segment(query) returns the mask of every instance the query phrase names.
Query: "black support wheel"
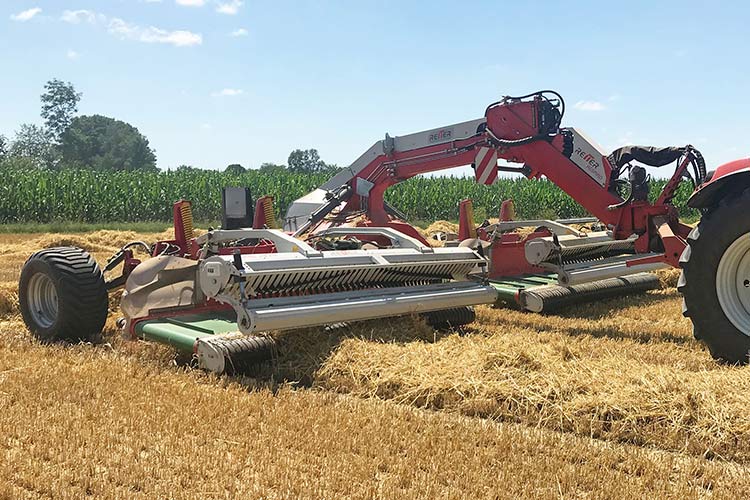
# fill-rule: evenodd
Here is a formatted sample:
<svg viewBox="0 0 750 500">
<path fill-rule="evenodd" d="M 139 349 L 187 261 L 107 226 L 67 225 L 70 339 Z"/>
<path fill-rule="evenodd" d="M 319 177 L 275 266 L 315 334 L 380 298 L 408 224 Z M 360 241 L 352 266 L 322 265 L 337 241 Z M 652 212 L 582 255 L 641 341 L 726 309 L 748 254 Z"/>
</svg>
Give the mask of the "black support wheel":
<svg viewBox="0 0 750 500">
<path fill-rule="evenodd" d="M 694 336 L 707 345 L 714 359 L 735 364 L 747 364 L 750 359 L 750 214 L 750 189 L 727 198 L 703 216 L 700 222 L 691 232 L 688 238 L 688 245 L 680 260 L 682 271 L 677 289 L 683 294 L 683 314 L 692 320 Z"/>
<path fill-rule="evenodd" d="M 443 310 L 434 311 L 422 314 L 425 318 L 428 325 L 439 330 L 453 329 L 473 322 L 476 318 L 476 314 L 473 307 L 462 307 Z"/>
<path fill-rule="evenodd" d="M 83 249 L 72 247 L 57 247 L 39 251 L 32 255 L 23 266 L 19 283 L 19 300 L 21 312 L 25 323 L 33 335 L 45 342 L 61 340 L 77 341 L 91 338 L 101 333 L 107 317 L 108 309 L 108 297 L 102 272 L 95 260 Z"/>
</svg>

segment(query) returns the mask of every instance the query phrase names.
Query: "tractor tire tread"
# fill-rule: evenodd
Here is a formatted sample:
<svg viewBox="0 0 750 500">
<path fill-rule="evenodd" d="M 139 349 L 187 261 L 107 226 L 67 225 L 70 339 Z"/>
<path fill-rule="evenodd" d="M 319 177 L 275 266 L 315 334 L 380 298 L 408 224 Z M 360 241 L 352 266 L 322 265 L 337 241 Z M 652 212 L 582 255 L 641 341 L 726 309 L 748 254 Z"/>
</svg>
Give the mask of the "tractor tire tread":
<svg viewBox="0 0 750 500">
<path fill-rule="evenodd" d="M 721 200 L 718 205 L 703 214 L 701 221 L 688 234 L 688 244 L 680 258 L 681 273 L 677 287 L 683 297 L 682 315 L 690 318 L 693 324 L 693 336 L 705 343 L 714 359 L 731 364 L 747 364 L 750 359 L 750 336 L 744 334 L 734 326 L 726 316 L 719 302 L 716 290 L 716 272 L 721 258 L 726 248 L 742 234 L 750 232 L 750 219 L 744 220 L 737 214 L 743 214 L 750 210 L 750 187 Z"/>
<path fill-rule="evenodd" d="M 41 340 L 47 342 L 59 340 L 78 341 L 92 338 L 102 332 L 108 313 L 108 296 L 102 271 L 96 262 L 87 251 L 76 247 L 54 247 L 38 251 L 29 258 L 23 268 L 19 285 L 19 300 L 23 318 L 32 333 Z M 58 315 L 51 327 L 45 328 L 35 322 L 29 310 L 26 288 L 32 275 L 40 272 L 48 274 L 56 285 L 58 300 Z"/>
</svg>

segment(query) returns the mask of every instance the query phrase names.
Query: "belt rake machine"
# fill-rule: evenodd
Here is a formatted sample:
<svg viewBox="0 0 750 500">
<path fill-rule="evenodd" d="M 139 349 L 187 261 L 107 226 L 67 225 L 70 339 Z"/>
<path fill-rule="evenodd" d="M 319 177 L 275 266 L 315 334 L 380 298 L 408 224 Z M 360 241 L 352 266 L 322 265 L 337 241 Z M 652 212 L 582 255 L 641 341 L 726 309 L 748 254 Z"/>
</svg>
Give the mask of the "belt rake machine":
<svg viewBox="0 0 750 500">
<path fill-rule="evenodd" d="M 126 336 L 168 344 L 184 352 L 194 354 L 200 367 L 219 373 L 245 372 L 274 357 L 274 339 L 264 334 L 271 331 L 419 313 L 432 324 L 472 322 L 474 316 L 468 306 L 495 301 L 494 289 L 470 277 L 487 264 L 472 248 L 432 248 L 415 239 L 388 228 L 365 228 L 362 233 L 390 243 L 386 249 L 360 249 L 338 241 L 336 229 L 328 230 L 329 240 L 348 250 L 326 250 L 272 227 L 274 218 L 268 218 L 270 197 L 259 199 L 253 216 L 246 187 L 224 189 L 224 227 L 196 237 L 194 233 L 190 203 L 182 200 L 174 205 L 175 239 L 149 245 L 143 242 L 128 243 L 101 269 L 87 252 L 78 248 L 51 248 L 34 253 L 27 262 L 20 277 L 19 293 L 22 316 L 32 332 L 42 340 L 77 339 L 98 334 L 106 321 L 108 305 L 107 292 L 125 286 L 120 305 L 124 318 L 119 322 Z M 122 275 L 105 281 L 104 274 L 122 265 Z M 138 246 L 151 256 L 145 261 L 136 260 L 134 252 Z"/>
<path fill-rule="evenodd" d="M 472 305 L 498 302 L 541 313 L 574 302 L 656 287 L 659 281 L 648 271 L 667 266 L 684 266 L 680 287 L 685 293 L 686 314 L 694 320 L 696 335 L 705 340 L 716 358 L 745 361 L 750 344 L 750 279 L 748 259 L 750 223 L 727 227 L 731 205 L 718 203 L 725 196 L 750 206 L 744 190 L 750 183 L 750 159 L 725 165 L 708 181 L 701 153 L 690 146 L 670 148 L 627 146 L 607 155 L 578 129 L 560 127 L 565 108 L 563 99 L 556 92 L 544 91 L 494 102 L 479 119 L 399 137 L 386 136 L 321 187 L 292 203 L 285 217 L 284 230 L 275 229 L 269 196 L 259 199 L 254 210 L 246 188 L 225 188 L 223 228 L 194 236 L 189 202 L 175 203 L 175 239 L 148 245 L 139 241 L 127 245 L 101 269 L 85 251 L 75 248 L 52 248 L 35 253 L 23 268 L 19 289 L 22 314 L 29 329 L 42 340 L 82 338 L 100 333 L 107 315 L 107 292 L 124 285 L 121 326 L 127 336 L 166 343 L 194 355 L 200 367 L 217 372 L 237 372 L 274 356 L 274 342 L 264 332 L 416 313 L 425 314 L 432 324 L 460 325 L 474 320 Z M 389 187 L 415 175 L 471 164 L 480 183 L 492 185 L 500 171 L 520 173 L 533 180 L 544 176 L 569 194 L 594 216 L 593 231 L 576 230 L 571 224 L 592 223 L 592 219 L 560 221 L 502 221 L 473 226 L 470 201 L 460 203 L 460 246 L 434 249 L 382 196 Z M 689 204 L 707 214 L 697 230 L 680 223 L 672 200 L 682 180 L 689 180 L 696 190 Z M 676 170 L 654 202 L 649 200 L 649 175 L 636 162 L 658 167 L 676 162 Z M 702 227 L 729 247 L 726 260 L 699 234 Z M 105 281 L 104 274 L 122 264 L 121 276 Z M 143 262 L 135 258 L 134 250 L 141 246 L 151 257 Z M 703 268 L 696 263 L 705 258 L 712 268 Z M 713 336 L 712 321 L 722 332 Z"/>
</svg>

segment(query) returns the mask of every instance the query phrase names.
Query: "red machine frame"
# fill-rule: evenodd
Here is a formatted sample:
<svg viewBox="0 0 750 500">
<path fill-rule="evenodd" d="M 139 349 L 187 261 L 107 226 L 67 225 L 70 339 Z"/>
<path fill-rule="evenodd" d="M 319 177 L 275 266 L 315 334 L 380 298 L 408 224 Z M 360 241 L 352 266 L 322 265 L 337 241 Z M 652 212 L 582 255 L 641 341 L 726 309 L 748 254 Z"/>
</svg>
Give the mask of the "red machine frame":
<svg viewBox="0 0 750 500">
<path fill-rule="evenodd" d="M 480 148 L 490 148 L 499 159 L 524 165 L 523 172 L 529 178 L 537 179 L 544 176 L 562 189 L 611 230 L 615 239 L 626 239 L 636 234 L 635 250 L 639 253 L 659 252 L 659 255 L 633 259 L 628 265 L 662 262 L 677 267 L 690 227 L 679 222 L 677 210 L 671 201 L 691 161 L 689 154 L 684 155 L 674 173 L 654 204 L 644 200 L 625 201 L 611 186 L 614 169 L 606 157 L 589 159 L 600 162 L 605 176 L 599 182 L 572 161 L 567 129 L 556 127 L 548 133 L 544 131 L 544 107 L 547 101 L 539 92 L 525 98 L 507 98 L 488 107 L 485 114 L 486 121 L 474 136 L 417 148 L 380 154 L 356 174 L 350 182 L 353 192 L 357 193 L 357 184 L 361 179 L 372 185 L 366 195 L 352 194 L 339 213 L 338 221 L 342 221 L 342 215 L 364 211 L 367 217 L 356 222 L 354 226 L 387 226 L 424 241 L 417 231 L 407 223 L 389 214 L 384 203 L 384 193 L 389 187 L 417 175 L 473 164 Z M 514 234 L 503 235 L 492 247 L 490 277 L 541 271 L 525 261 L 522 245 L 529 239 L 552 235 L 545 228 L 524 238 Z M 311 233 L 339 222 L 329 219 L 310 228 Z M 493 180 L 496 174 L 488 176 Z"/>
</svg>

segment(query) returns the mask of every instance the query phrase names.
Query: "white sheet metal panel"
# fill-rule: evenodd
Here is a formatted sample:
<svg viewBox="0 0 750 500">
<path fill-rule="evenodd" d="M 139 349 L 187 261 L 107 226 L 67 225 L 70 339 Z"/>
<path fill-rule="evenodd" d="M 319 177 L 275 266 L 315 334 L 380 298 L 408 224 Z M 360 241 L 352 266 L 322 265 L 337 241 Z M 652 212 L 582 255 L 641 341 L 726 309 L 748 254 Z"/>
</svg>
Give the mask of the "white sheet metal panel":
<svg viewBox="0 0 750 500">
<path fill-rule="evenodd" d="M 604 158 L 608 155 L 604 152 L 603 148 L 581 131 L 574 128 L 567 129 L 572 133 L 573 143 L 573 149 L 570 158 L 577 166 L 599 184 L 602 188 L 607 181 L 604 166 Z"/>
<path fill-rule="evenodd" d="M 476 134 L 481 124 L 486 123 L 484 118 L 469 121 L 437 128 L 411 134 L 394 138 L 395 150 L 400 152 L 409 151 L 420 148 L 438 144 L 447 143 L 457 140 L 465 139 Z"/>
</svg>

